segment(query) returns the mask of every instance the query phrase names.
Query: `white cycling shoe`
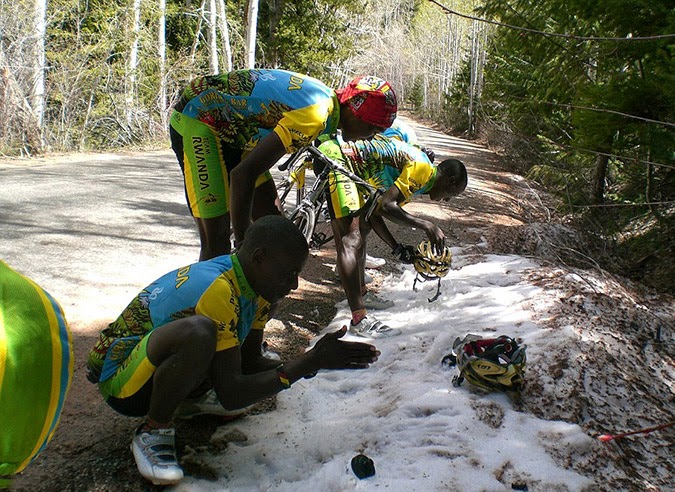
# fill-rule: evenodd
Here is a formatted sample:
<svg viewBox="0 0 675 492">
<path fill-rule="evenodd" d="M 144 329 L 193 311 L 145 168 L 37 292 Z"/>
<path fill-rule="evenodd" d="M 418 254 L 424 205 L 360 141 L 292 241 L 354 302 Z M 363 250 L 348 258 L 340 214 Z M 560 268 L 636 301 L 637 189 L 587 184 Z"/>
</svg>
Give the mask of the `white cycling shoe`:
<svg viewBox="0 0 675 492">
<path fill-rule="evenodd" d="M 393 329 L 373 317 L 364 317 L 358 324 L 354 325 L 350 323 L 349 330 L 354 334 L 365 337 L 372 338 L 384 338 L 398 335 L 402 333 L 400 329 Z"/>
<path fill-rule="evenodd" d="M 139 473 L 146 479 L 157 485 L 166 485 L 175 484 L 183 479 L 184 473 L 177 461 L 175 447 L 175 432 L 174 428 L 154 429 L 147 431 L 140 431 L 142 425 L 136 432 L 131 444 L 131 448 Z"/>
<path fill-rule="evenodd" d="M 365 263 L 365 267 L 368 268 L 373 269 L 377 269 L 381 268 L 386 264 L 386 260 L 382 258 L 370 256 L 371 255 L 366 254 Z"/>
<path fill-rule="evenodd" d="M 364 307 L 367 309 L 380 310 L 391 308 L 395 305 L 394 301 L 389 299 L 385 299 L 377 295 L 373 291 L 368 291 L 363 296 Z"/>
</svg>

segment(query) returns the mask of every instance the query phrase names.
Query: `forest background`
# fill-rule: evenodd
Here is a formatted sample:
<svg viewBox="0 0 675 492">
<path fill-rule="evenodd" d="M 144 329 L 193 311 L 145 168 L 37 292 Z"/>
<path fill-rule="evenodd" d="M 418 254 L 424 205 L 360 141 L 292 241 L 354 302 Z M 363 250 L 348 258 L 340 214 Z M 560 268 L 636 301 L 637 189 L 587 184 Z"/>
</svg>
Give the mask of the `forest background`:
<svg viewBox="0 0 675 492">
<path fill-rule="evenodd" d="M 675 117 L 675 11 L 671 0 L 446 0 L 151 0 L 0 0 L 0 155 L 26 157 L 58 152 L 116 150 L 166 146 L 168 117 L 182 87 L 194 76 L 242 68 L 281 68 L 308 74 L 336 88 L 358 74 L 370 73 L 392 81 L 403 108 L 451 133 L 481 140 L 504 157 L 515 170 L 560 197 L 549 219 L 573 225 L 587 235 L 585 250 L 565 251 L 562 259 L 611 270 L 665 292 L 675 293 Z"/>
</svg>

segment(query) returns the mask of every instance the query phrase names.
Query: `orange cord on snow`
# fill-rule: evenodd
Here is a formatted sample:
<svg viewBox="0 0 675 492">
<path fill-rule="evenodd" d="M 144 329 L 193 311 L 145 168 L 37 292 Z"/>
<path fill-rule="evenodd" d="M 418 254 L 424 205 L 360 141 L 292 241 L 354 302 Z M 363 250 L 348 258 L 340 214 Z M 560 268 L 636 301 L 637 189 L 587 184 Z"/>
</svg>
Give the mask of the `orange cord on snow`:
<svg viewBox="0 0 675 492">
<path fill-rule="evenodd" d="M 608 442 L 617 439 L 636 434 L 645 434 L 650 433 L 654 431 L 662 429 L 675 425 L 675 420 L 667 423 L 656 426 L 634 431 L 627 432 L 618 434 L 603 434 L 597 437 L 597 439 L 603 442 Z"/>
</svg>

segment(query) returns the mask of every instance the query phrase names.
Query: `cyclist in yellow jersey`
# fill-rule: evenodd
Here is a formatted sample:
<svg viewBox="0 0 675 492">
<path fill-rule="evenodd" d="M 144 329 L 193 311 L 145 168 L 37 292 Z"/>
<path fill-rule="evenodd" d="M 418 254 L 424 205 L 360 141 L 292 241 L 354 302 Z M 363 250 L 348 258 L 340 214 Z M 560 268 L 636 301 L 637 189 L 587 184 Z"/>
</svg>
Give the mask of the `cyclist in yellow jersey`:
<svg viewBox="0 0 675 492">
<path fill-rule="evenodd" d="M 435 154 L 433 150 L 420 144 L 415 131 L 412 127 L 406 123 L 398 116 L 394 121 L 391 126 L 375 136 L 375 138 L 381 138 L 385 137 L 391 139 L 396 139 L 419 148 L 426 154 L 432 164 L 435 159 Z M 366 260 L 365 262 L 366 268 L 381 268 L 387 262 L 382 258 L 373 257 L 366 253 Z"/>
<path fill-rule="evenodd" d="M 250 222 L 264 215 L 278 214 L 276 189 L 268 171 L 280 157 L 310 143 L 320 134 L 333 134 L 339 127 L 346 139 L 368 138 L 390 126 L 396 115 L 396 95 L 388 82 L 375 77 L 361 77 L 353 80 L 346 88 L 335 91 L 313 77 L 282 70 L 248 69 L 194 79 L 183 92 L 172 114 L 170 131 L 173 148 L 184 174 L 186 198 L 199 230 L 201 246 L 200 261 L 230 252 L 230 224 L 234 231 L 236 240 L 240 241 Z"/>
<path fill-rule="evenodd" d="M 392 252 L 403 262 L 412 263 L 412 247 L 399 244 L 386 227 L 383 218 L 424 231 L 434 247 L 440 251 L 444 248 L 445 234 L 434 222 L 407 213 L 402 207 L 415 196 L 426 195 L 433 201 L 445 201 L 463 192 L 467 184 L 466 168 L 460 160 L 447 159 L 435 167 L 421 149 L 396 139 L 375 138 L 367 141 L 344 142 L 337 139 L 327 141 L 319 146 L 319 150 L 329 157 L 341 163 L 356 175 L 385 191 L 379 198 L 373 214 L 367 222 L 362 218 L 365 208 L 365 198 L 363 194 L 347 176 L 335 171 L 331 173 L 328 188 L 328 206 L 337 252 L 337 268 L 352 314 L 350 330 L 357 334 L 374 338 L 392 336 L 400 333 L 368 315 L 367 309 L 384 309 L 393 306 L 393 302 L 384 300 L 367 291 L 364 282 L 366 239 L 371 228 L 392 248 Z"/>
<path fill-rule="evenodd" d="M 270 304 L 279 301 L 298 286 L 298 276 L 308 257 L 308 247 L 304 237 L 291 221 L 280 216 L 269 215 L 260 219 L 249 228 L 238 252 L 180 268 L 158 279 L 136 296 L 119 317 L 102 332 L 88 359 L 89 380 L 98 384 L 100 392 L 112 408 L 123 415 L 145 417 L 132 439 L 133 455 L 141 475 L 156 484 L 174 484 L 184 477 L 176 457 L 172 417 L 188 418 L 202 413 L 226 416 L 241 414 L 241 409 L 290 387 L 298 379 L 312 375 L 321 369 L 364 369 L 377 360 L 379 353 L 373 345 L 339 340 L 346 333 L 346 327 L 324 336 L 308 351 L 298 358 L 287 361 L 272 360 L 263 356 L 260 349 Z"/>
<path fill-rule="evenodd" d="M 389 138 L 397 139 L 404 142 L 419 148 L 426 154 L 432 164 L 435 159 L 435 154 L 433 150 L 422 145 L 418 140 L 415 130 L 409 125 L 397 117 L 389 128 L 385 129 L 382 133 L 377 135 L 379 137 L 383 136 Z"/>
<path fill-rule="evenodd" d="M 74 363 L 71 332 L 60 305 L 50 294 L 32 280 L 19 273 L 0 260 L 0 490 L 11 489 L 11 479 L 22 471 L 44 450 L 56 431 L 73 376 Z"/>
</svg>

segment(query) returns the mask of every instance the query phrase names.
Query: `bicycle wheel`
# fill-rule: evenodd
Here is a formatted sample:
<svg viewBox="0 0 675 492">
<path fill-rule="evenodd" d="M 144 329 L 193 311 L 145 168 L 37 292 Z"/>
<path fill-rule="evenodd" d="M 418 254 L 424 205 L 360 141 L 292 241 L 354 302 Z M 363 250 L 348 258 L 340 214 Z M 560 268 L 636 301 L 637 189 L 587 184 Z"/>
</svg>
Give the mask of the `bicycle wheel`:
<svg viewBox="0 0 675 492">
<path fill-rule="evenodd" d="M 289 218 L 301 231 L 310 246 L 312 245 L 312 237 L 314 233 L 316 222 L 316 214 L 314 209 L 301 204 L 301 205 L 294 210 L 289 217 Z"/>
<path fill-rule="evenodd" d="M 323 245 L 327 244 L 333 240 L 333 233 L 330 216 L 329 217 L 327 206 L 324 201 L 316 217 L 314 231 L 310 240 L 310 247 L 317 249 L 321 248 Z"/>
<path fill-rule="evenodd" d="M 279 198 L 281 209 L 287 217 L 300 203 L 304 197 L 306 192 L 305 180 L 306 178 L 306 169 L 303 162 L 295 161 L 289 171 L 289 173 L 280 180 L 276 181 L 277 191 Z"/>
</svg>

